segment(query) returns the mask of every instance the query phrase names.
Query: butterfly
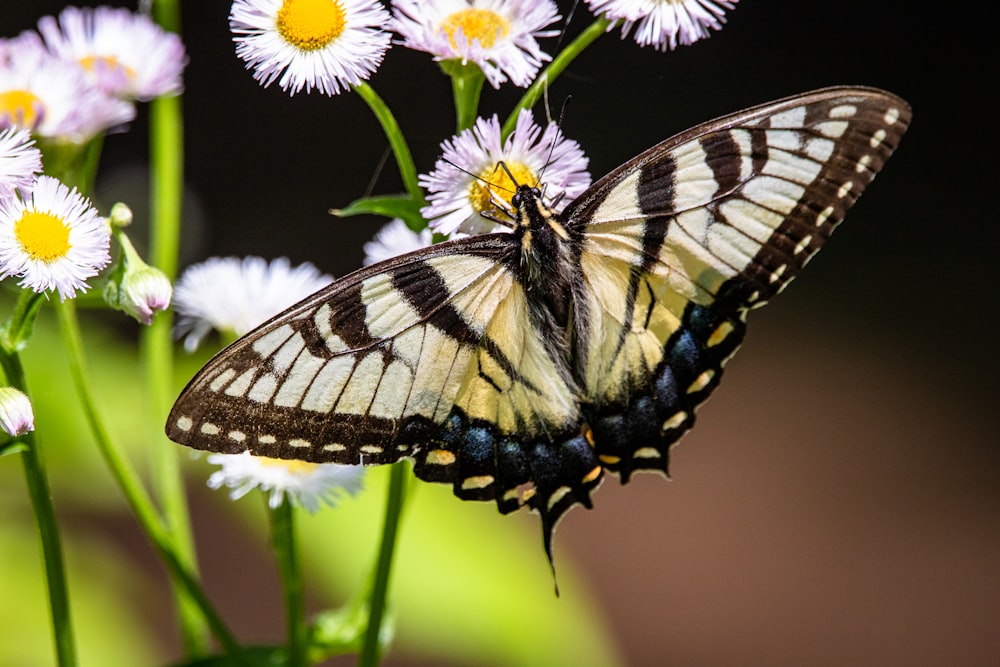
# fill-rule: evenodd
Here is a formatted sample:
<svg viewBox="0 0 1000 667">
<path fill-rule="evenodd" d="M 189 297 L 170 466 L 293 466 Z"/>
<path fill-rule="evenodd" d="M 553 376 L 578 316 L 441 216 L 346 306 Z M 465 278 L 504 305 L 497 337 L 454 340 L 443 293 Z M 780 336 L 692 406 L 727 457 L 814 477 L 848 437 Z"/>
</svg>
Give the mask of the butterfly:
<svg viewBox="0 0 1000 667">
<path fill-rule="evenodd" d="M 410 459 L 418 479 L 449 484 L 460 499 L 495 502 L 503 514 L 526 506 L 540 513 L 545 551 L 552 564 L 552 534 L 558 520 L 574 505 L 592 506 L 591 495 L 608 472 L 626 484 L 635 471 L 668 471 L 669 448 L 694 424 L 695 410 L 719 383 L 722 370 L 743 339 L 747 314 L 779 293 L 818 251 L 897 146 L 911 119 L 909 104 L 891 93 L 868 87 L 831 87 L 763 104 L 694 127 L 656 145 L 607 174 L 557 214 L 539 189 L 520 184 L 510 200 L 511 233 L 484 234 L 438 244 L 352 272 L 273 318 L 214 356 L 185 387 L 169 415 L 165 431 L 172 440 L 198 449 L 318 462 L 375 465 Z"/>
</svg>

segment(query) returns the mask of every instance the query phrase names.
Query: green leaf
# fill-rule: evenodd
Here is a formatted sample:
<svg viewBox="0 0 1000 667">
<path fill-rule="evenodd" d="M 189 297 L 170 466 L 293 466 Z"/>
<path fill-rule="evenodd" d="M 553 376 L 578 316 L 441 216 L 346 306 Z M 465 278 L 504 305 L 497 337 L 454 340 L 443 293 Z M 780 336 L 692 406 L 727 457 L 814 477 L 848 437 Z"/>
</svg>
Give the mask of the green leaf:
<svg viewBox="0 0 1000 667">
<path fill-rule="evenodd" d="M 427 223 L 421 215 L 419 210 L 426 203 L 422 201 L 414 201 L 411 197 L 404 195 L 388 195 L 384 196 L 368 197 L 358 199 L 343 208 L 337 209 L 331 209 L 330 213 L 339 217 L 347 217 L 365 214 L 372 214 L 392 218 L 400 218 L 404 220 L 409 228 L 414 231 L 419 231 L 427 227 Z"/>
</svg>

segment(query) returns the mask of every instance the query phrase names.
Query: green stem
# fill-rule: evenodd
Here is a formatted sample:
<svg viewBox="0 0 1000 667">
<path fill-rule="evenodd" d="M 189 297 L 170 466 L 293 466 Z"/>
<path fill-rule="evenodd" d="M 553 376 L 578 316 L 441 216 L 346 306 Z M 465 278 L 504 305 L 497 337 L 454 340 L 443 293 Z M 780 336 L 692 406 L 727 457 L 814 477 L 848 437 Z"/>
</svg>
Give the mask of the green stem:
<svg viewBox="0 0 1000 667">
<path fill-rule="evenodd" d="M 385 103 L 367 83 L 363 82 L 353 88 L 368 105 L 380 123 L 393 151 L 404 186 L 407 192 L 414 201 L 423 204 L 423 195 L 417 180 L 417 174 L 411 153 L 396 120 Z"/>
<path fill-rule="evenodd" d="M 286 667 L 305 667 L 307 660 L 308 639 L 304 611 L 304 589 L 295 531 L 295 509 L 286 496 L 277 508 L 270 511 L 271 525 L 271 540 L 277 563 L 285 597 L 286 619 L 288 639 Z"/>
<path fill-rule="evenodd" d="M 359 658 L 359 667 L 373 667 L 378 664 L 380 657 L 380 646 L 379 641 L 386 604 L 391 566 L 405 494 L 405 484 L 408 472 L 406 464 L 398 463 L 391 466 L 385 518 L 382 537 L 369 604 L 369 618 Z"/>
<path fill-rule="evenodd" d="M 197 573 L 198 567 L 178 448 L 164 438 L 161 427 L 172 403 L 173 378 L 172 311 L 158 314 L 151 326 L 142 328 L 140 336 L 140 352 L 149 392 L 149 439 L 155 444 L 152 448 L 154 482 L 157 498 L 176 553 L 189 571 Z M 183 117 L 181 96 L 155 98 L 150 105 L 151 212 L 150 223 L 150 263 L 165 273 L 172 280 L 176 277 L 179 251 L 183 184 Z M 196 605 L 179 582 L 171 581 L 183 643 L 189 656 L 205 655 L 209 648 L 209 631 Z M 165 29 L 175 33 L 180 31 L 180 9 L 178 0 L 156 0 L 153 5 L 154 19 Z"/>
<path fill-rule="evenodd" d="M 45 570 L 57 664 L 61 667 L 71 667 L 77 664 L 76 652 L 63 555 L 59 531 L 42 453 L 32 431 L 19 437 L 26 446 L 22 455 L 28 491 L 38 528 Z M 27 394 L 26 380 L 18 353 L 5 350 L 2 353 L 4 370 L 9 384 Z"/>
<path fill-rule="evenodd" d="M 505 140 L 514 131 L 519 113 L 522 109 L 530 109 L 537 103 L 546 90 L 577 56 L 598 38 L 606 32 L 612 22 L 602 16 L 598 18 L 559 53 L 534 81 L 532 85 L 528 88 L 503 125 L 500 139 Z"/>
<path fill-rule="evenodd" d="M 481 68 L 473 63 L 461 64 L 460 60 L 449 60 L 442 63 L 442 69 L 450 76 L 452 83 L 454 104 L 456 109 L 456 133 L 472 127 L 477 117 L 481 92 L 486 78 Z"/>
<path fill-rule="evenodd" d="M 157 513 L 152 501 L 145 491 L 138 475 L 122 455 L 113 441 L 106 425 L 107 421 L 98 406 L 92 389 L 94 385 L 87 366 L 75 306 L 72 301 L 61 302 L 54 300 L 55 307 L 74 385 L 87 421 L 103 458 L 125 498 L 174 580 L 180 583 L 189 597 L 194 602 L 218 641 L 229 655 L 248 658 L 211 604 L 200 585 L 197 577 L 177 553 L 171 536 Z"/>
<path fill-rule="evenodd" d="M 44 561 L 57 662 L 62 667 L 76 665 L 76 652 L 67 589 L 61 543 L 43 458 L 37 440 L 30 433 L 20 437 L 26 446 L 22 454 L 28 490 L 37 523 Z"/>
</svg>

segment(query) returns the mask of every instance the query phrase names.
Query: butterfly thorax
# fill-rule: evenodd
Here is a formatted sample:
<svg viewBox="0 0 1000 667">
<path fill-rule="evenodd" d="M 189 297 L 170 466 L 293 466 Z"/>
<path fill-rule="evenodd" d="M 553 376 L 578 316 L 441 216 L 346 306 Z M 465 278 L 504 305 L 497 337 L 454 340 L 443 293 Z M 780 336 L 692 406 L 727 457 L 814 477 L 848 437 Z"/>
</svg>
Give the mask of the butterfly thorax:
<svg viewBox="0 0 1000 667">
<path fill-rule="evenodd" d="M 570 323 L 574 291 L 573 278 L 579 273 L 576 264 L 573 238 L 566 222 L 560 215 L 545 203 L 541 191 L 537 188 L 521 184 L 511 203 L 515 207 L 517 223 L 514 233 L 519 239 L 520 255 L 519 267 L 530 303 L 538 307 L 537 311 L 555 330 L 565 333 Z"/>
</svg>

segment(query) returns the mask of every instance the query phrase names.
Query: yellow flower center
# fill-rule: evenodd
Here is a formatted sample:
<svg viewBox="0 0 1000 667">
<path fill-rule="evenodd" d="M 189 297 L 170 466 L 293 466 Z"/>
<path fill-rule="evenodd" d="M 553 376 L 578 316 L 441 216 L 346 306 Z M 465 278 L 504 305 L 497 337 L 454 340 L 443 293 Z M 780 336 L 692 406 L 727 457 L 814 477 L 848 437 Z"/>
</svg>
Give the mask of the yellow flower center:
<svg viewBox="0 0 1000 667">
<path fill-rule="evenodd" d="M 317 468 L 319 464 L 304 461 L 279 459 L 261 456 L 257 458 L 260 464 L 264 466 L 269 466 L 282 467 L 286 469 L 290 472 L 297 475 L 305 475 L 311 473 Z"/>
<path fill-rule="evenodd" d="M 29 129 L 34 128 L 37 122 L 41 121 L 39 112 L 43 109 L 42 101 L 35 95 L 29 91 L 21 90 L 8 90 L 0 92 L 0 117 L 5 117 L 11 119 L 15 125 Z"/>
<path fill-rule="evenodd" d="M 516 182 L 512 181 L 507 172 L 501 168 L 487 169 L 482 171 L 470 187 L 469 198 L 474 209 L 480 212 L 495 210 L 496 206 L 492 202 L 498 199 L 506 202 L 510 200 L 518 184 L 522 185 L 537 186 L 537 178 L 530 168 L 522 163 L 508 162 L 507 167 L 513 175 Z"/>
<path fill-rule="evenodd" d="M 65 256 L 71 247 L 69 240 L 70 230 L 59 217 L 47 212 L 27 211 L 15 224 L 14 229 L 15 235 L 23 249 L 31 258 L 48 262 L 56 260 Z"/>
<path fill-rule="evenodd" d="M 129 79 L 135 79 L 135 70 L 132 68 L 119 62 L 117 58 L 113 55 L 89 55 L 80 59 L 80 64 L 87 72 L 92 72 L 98 69 L 103 69 L 122 72 Z"/>
<path fill-rule="evenodd" d="M 339 37 L 344 31 L 346 23 L 346 14 L 341 2 L 337 0 L 284 0 L 277 16 L 277 28 L 280 35 L 289 43 L 304 51 L 310 51 L 322 49 Z"/>
<path fill-rule="evenodd" d="M 482 47 L 491 49 L 498 38 L 506 36 L 510 31 L 510 24 L 505 18 L 490 10 L 478 8 L 468 8 L 449 15 L 442 23 L 441 28 L 447 36 L 453 49 L 458 49 L 455 36 L 460 28 L 467 41 L 471 44 L 473 40 L 478 40 Z"/>
</svg>

